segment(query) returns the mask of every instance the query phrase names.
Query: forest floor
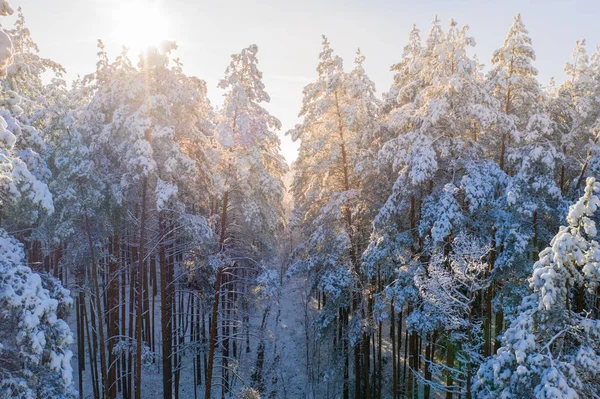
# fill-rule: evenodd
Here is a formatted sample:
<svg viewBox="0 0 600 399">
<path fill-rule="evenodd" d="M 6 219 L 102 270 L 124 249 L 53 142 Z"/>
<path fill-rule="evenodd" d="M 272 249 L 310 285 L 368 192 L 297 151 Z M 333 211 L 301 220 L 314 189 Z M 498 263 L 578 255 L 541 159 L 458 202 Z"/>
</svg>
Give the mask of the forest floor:
<svg viewBox="0 0 600 399">
<path fill-rule="evenodd" d="M 268 325 L 271 333 L 272 349 L 271 358 L 274 369 L 269 371 L 271 378 L 271 392 L 278 396 L 266 396 L 285 399 L 304 398 L 310 398 L 307 364 L 306 333 L 307 323 L 306 304 L 304 298 L 306 298 L 305 283 L 303 279 L 294 277 L 284 282 L 280 299 L 273 312 Z"/>
</svg>

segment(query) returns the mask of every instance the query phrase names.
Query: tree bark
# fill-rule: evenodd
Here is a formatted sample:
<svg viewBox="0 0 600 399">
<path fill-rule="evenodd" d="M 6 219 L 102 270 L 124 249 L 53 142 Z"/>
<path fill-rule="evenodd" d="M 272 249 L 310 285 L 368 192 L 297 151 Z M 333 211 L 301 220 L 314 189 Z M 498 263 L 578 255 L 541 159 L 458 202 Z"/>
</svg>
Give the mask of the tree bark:
<svg viewBox="0 0 600 399">
<path fill-rule="evenodd" d="M 219 300 L 221 288 L 221 281 L 223 273 L 223 266 L 220 266 L 217 271 L 216 276 L 215 292 L 213 300 L 213 304 L 210 329 L 210 338 L 208 362 L 206 369 L 207 375 L 205 381 L 205 399 L 211 399 L 212 378 L 215 353 L 217 342 L 217 318 L 219 306 Z"/>
<path fill-rule="evenodd" d="M 164 217 L 159 215 L 160 242 L 159 251 L 160 278 L 161 302 L 161 325 L 162 347 L 162 355 L 163 367 L 162 371 L 163 385 L 163 399 L 171 399 L 173 386 L 172 363 L 172 303 L 172 287 L 170 279 L 171 274 L 170 271 L 171 265 L 167 258 L 166 250 L 167 242 L 166 244 L 167 237 Z"/>
<path fill-rule="evenodd" d="M 140 228 L 137 281 L 137 295 L 136 302 L 137 307 L 136 322 L 136 347 L 135 368 L 134 383 L 135 399 L 141 399 L 142 379 L 142 372 L 143 328 L 143 303 L 144 297 L 143 292 L 144 288 L 145 260 L 145 235 L 146 213 L 147 191 L 148 179 L 144 176 L 142 183 L 141 213 L 140 218 Z"/>
<path fill-rule="evenodd" d="M 392 346 L 392 399 L 397 399 L 398 394 L 397 389 L 397 363 L 396 345 L 395 318 L 394 299 L 392 299 L 390 306 L 390 339 Z"/>
<path fill-rule="evenodd" d="M 453 384 L 453 379 L 452 374 L 450 370 L 454 368 L 454 346 L 452 342 L 448 339 L 447 346 L 447 352 L 446 365 L 448 368 L 446 379 L 446 387 L 449 389 L 446 393 L 446 399 L 452 399 L 453 395 L 451 391 Z"/>
<path fill-rule="evenodd" d="M 108 264 L 108 285 L 107 289 L 108 303 L 108 356 L 109 363 L 108 368 L 108 381 L 111 385 L 106 388 L 108 391 L 108 397 L 112 399 L 117 397 L 117 357 L 112 353 L 115 345 L 115 340 L 118 336 L 119 328 L 118 311 L 119 311 L 118 280 L 118 264 L 117 262 L 119 250 L 119 237 L 116 235 L 109 240 L 109 246 L 110 258 Z"/>
</svg>

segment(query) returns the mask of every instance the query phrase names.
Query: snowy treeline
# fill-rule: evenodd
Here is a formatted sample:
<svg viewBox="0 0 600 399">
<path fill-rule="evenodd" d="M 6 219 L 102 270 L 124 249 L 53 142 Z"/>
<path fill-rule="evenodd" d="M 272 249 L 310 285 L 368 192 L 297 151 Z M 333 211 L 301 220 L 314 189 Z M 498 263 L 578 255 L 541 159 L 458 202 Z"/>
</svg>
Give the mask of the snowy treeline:
<svg viewBox="0 0 600 399">
<path fill-rule="evenodd" d="M 218 108 L 208 101 L 206 82 L 184 74 L 174 43 L 166 42 L 133 58 L 126 50 L 112 59 L 99 41 L 96 70 L 67 86 L 62 65 L 41 56 L 20 12 L 13 28 L 0 31 L 0 398 L 216 398 L 300 397 L 305 398 L 600 398 L 600 246 L 596 240 L 600 185 L 593 177 L 600 175 L 600 48 L 589 58 L 584 41 L 577 42 L 562 85 L 544 88 L 538 81 L 532 42 L 519 14 L 487 69 L 471 55 L 475 40 L 453 20 L 445 29 L 436 17 L 425 40 L 414 26 L 399 62 L 391 67 L 395 82 L 381 97 L 363 67 L 365 58 L 359 51 L 349 71 L 324 36 L 315 81 L 305 86 L 299 124 L 287 134 L 301 145 L 297 161 L 289 169 L 279 151 L 281 123 L 263 107 L 270 99 L 263 83 L 255 44 L 233 55 L 219 86 L 225 94 Z M 295 341 L 274 334 L 283 310 L 297 312 L 300 322 L 284 326 Z M 285 181 L 292 180 L 293 210 L 285 209 Z M 295 303 L 288 291 L 292 285 L 305 287 Z M 0 0 L 0 16 L 14 13 L 6 0 Z M 294 375 L 278 369 L 295 362 Z M 276 340 L 289 344 L 282 354 Z M 286 385 L 295 378 L 296 390 Z"/>
<path fill-rule="evenodd" d="M 600 49 L 588 58 L 583 41 L 576 43 L 572 61 L 566 64 L 567 81 L 560 86 L 544 89 L 536 79 L 535 54 L 523 20 L 517 14 L 502 47 L 495 51 L 487 72 L 471 52 L 475 43 L 465 28 L 452 21 L 445 29 L 436 17 L 424 41 L 415 26 L 399 62 L 391 67 L 395 82 L 380 100 L 362 66 L 364 58 L 359 51 L 351 71 L 346 71 L 325 37 L 319 60 L 317 81 L 306 86 L 300 115 L 304 121 L 289 133 L 300 142 L 299 158 L 293 166 L 295 206 L 291 224 L 300 240 L 290 272 L 308 275 L 320 311 L 314 323 L 322 339 L 334 340 L 333 351 L 327 354 L 333 373 L 314 376 L 314 384 L 323 386 L 333 380 L 337 389 L 330 397 L 355 398 L 589 398 L 600 397 L 600 359 L 599 256 L 595 223 L 599 184 L 585 176 L 598 175 L 600 112 Z"/>
</svg>

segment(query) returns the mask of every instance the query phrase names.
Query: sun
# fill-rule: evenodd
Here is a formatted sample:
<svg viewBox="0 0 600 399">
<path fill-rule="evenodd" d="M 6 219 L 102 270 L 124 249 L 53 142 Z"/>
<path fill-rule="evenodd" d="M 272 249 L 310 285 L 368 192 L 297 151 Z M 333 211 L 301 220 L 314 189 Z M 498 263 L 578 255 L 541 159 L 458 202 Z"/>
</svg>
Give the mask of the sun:
<svg viewBox="0 0 600 399">
<path fill-rule="evenodd" d="M 115 42 L 125 46 L 135 51 L 142 51 L 151 46 L 157 46 L 163 41 L 168 39 L 168 22 L 157 1 L 143 0 L 133 0 L 129 1 L 124 1 L 113 11 L 113 30 L 112 35 Z"/>
</svg>

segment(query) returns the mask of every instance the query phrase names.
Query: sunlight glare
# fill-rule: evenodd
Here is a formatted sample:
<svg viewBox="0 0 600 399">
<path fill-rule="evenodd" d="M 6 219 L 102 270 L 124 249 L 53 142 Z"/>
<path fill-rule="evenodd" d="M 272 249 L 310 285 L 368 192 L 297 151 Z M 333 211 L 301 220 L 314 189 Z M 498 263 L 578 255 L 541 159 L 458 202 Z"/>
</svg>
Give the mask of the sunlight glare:
<svg viewBox="0 0 600 399">
<path fill-rule="evenodd" d="M 142 51 L 151 46 L 157 46 L 163 41 L 168 39 L 168 22 L 157 1 L 132 0 L 130 1 L 123 1 L 113 13 L 113 39 L 115 42 L 125 46 L 135 51 Z"/>
</svg>

